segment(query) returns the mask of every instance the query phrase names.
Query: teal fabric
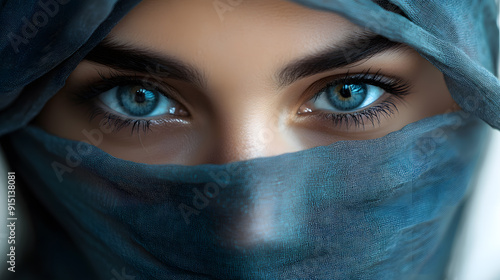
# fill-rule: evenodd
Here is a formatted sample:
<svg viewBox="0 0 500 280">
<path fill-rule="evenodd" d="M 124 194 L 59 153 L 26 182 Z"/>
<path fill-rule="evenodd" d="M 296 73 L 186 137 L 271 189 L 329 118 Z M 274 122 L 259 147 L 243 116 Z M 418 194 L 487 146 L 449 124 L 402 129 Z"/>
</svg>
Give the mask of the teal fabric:
<svg viewBox="0 0 500 280">
<path fill-rule="evenodd" d="M 482 149 L 485 125 L 462 111 L 425 119 L 378 139 L 363 141 L 343 141 L 298 152 L 219 165 L 182 166 L 178 165 L 149 165 L 120 160 L 89 144 L 59 138 L 33 126 L 10 135 L 11 143 L 20 161 L 27 163 L 22 171 L 35 194 L 77 242 L 79 249 L 92 263 L 99 279 L 112 279 L 111 271 L 125 269 L 126 274 L 143 279 L 442 279 L 458 214 Z M 262 226 L 263 235 L 252 235 L 254 224 Z"/>
<path fill-rule="evenodd" d="M 66 79 L 72 71 L 91 49 L 95 47 L 109 32 L 114 25 L 133 7 L 141 1 L 135 0 L 90 0 L 86 1 L 64 0 L 1 0 L 0 5 L 0 93 L 2 100 L 0 107 L 0 136 L 26 125 L 40 112 L 44 105 L 64 84 Z"/>
<path fill-rule="evenodd" d="M 26 184 L 24 191 L 38 203 L 33 211 L 40 248 L 30 270 L 12 275 L 16 279 L 168 279 L 443 279 L 456 229 L 485 140 L 486 123 L 500 129 L 500 85 L 495 73 L 498 50 L 497 12 L 493 1 L 409 1 L 391 0 L 402 12 L 388 9 L 385 1 L 351 0 L 300 0 L 294 1 L 310 7 L 339 13 L 359 25 L 394 40 L 410 45 L 443 72 L 453 98 L 465 110 L 420 120 L 379 139 L 360 141 L 344 141 L 295 153 L 218 165 L 181 166 L 177 165 L 147 165 L 116 159 L 97 148 L 83 143 L 60 138 L 28 124 L 44 105 L 63 85 L 66 78 L 81 60 L 138 1 L 24 1 L 0 0 L 0 92 L 4 101 L 0 106 L 0 133 L 12 164 Z M 35 33 L 25 32 L 26 19 L 31 20 L 42 10 L 50 19 Z M 253 236 L 255 219 L 266 220 L 262 235 Z M 30 37 L 21 43 L 11 40 L 15 35 Z"/>
</svg>

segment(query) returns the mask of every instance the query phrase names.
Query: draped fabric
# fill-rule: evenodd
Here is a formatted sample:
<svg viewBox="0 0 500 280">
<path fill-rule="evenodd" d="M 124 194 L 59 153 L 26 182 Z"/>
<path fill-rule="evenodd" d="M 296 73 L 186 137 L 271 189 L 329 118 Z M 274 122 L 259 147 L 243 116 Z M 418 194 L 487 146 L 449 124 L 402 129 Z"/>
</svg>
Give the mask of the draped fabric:
<svg viewBox="0 0 500 280">
<path fill-rule="evenodd" d="M 422 120 L 379 139 L 363 141 L 343 141 L 294 153 L 217 165 L 182 166 L 178 165 L 149 165 L 120 160 L 89 144 L 59 138 L 31 126 L 10 136 L 12 148 L 16 151 L 20 161 L 29 163 L 22 171 L 35 194 L 77 242 L 79 249 L 91 262 L 100 279 L 112 279 L 111 270 L 122 270 L 141 279 L 442 279 L 456 220 L 482 148 L 470 143 L 481 143 L 485 126 L 475 118 L 461 112 L 442 115 Z M 442 132 L 442 136 L 435 136 L 436 129 Z"/>
<path fill-rule="evenodd" d="M 15 0 L 2 0 L 0 7 L 0 73 L 0 92 L 2 99 L 0 106 L 0 136 L 24 126 L 38 114 L 45 104 L 64 84 L 66 79 L 72 71 L 91 49 L 99 43 L 128 11 L 140 1 L 136 0 L 92 0 L 88 1 L 54 0 L 27 0 L 22 2 Z"/>
<path fill-rule="evenodd" d="M 383 1 L 354 0 L 344 1 L 296 0 L 309 7 L 331 11 L 392 40 L 408 44 L 442 71 L 453 98 L 464 110 L 423 119 L 378 139 L 357 141 L 341 141 L 330 145 L 287 154 L 216 165 L 183 166 L 179 165 L 149 165 L 120 160 L 91 145 L 54 136 L 29 123 L 47 102 L 63 85 L 66 78 L 83 58 L 138 1 L 20 1 L 4 0 L 0 5 L 0 89 L 4 101 L 0 106 L 0 133 L 14 168 L 23 179 L 40 212 L 33 213 L 41 247 L 53 251 L 39 250 L 32 270 L 14 275 L 17 279 L 168 279 L 443 279 L 455 234 L 485 139 L 486 124 L 500 129 L 500 85 L 495 73 L 498 50 L 498 33 L 494 1 L 391 1 L 400 11 L 389 10 Z"/>
</svg>

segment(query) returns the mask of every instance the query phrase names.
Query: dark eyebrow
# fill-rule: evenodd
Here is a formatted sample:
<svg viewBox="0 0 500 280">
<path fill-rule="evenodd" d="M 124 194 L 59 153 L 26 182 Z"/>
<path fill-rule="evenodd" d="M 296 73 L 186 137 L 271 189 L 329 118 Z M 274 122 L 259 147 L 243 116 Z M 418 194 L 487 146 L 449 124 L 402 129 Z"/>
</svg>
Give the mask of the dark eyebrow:
<svg viewBox="0 0 500 280">
<path fill-rule="evenodd" d="M 194 84 L 199 88 L 206 88 L 208 83 L 201 72 L 194 67 L 175 58 L 164 54 L 158 54 L 152 51 L 119 43 L 112 37 L 107 37 L 86 56 L 84 59 L 117 69 L 145 73 L 154 78 L 172 78 Z M 276 75 L 276 80 L 279 88 L 284 87 L 302 78 L 338 68 L 344 67 L 390 49 L 403 46 L 403 44 L 391 41 L 383 36 L 368 32 L 363 32 L 352 35 L 340 45 L 331 45 L 327 49 L 292 62 L 283 67 Z"/>
<path fill-rule="evenodd" d="M 402 43 L 392 41 L 382 36 L 372 33 L 366 32 L 364 33 L 356 34 L 345 40 L 340 45 L 329 46 L 327 49 L 311 55 L 307 57 L 299 59 L 284 66 L 278 73 L 276 79 L 278 82 L 279 87 L 284 87 L 302 78 L 338 68 L 344 67 L 368 58 L 385 51 L 404 46 Z"/>
<path fill-rule="evenodd" d="M 120 70 L 133 71 L 147 74 L 154 78 L 171 78 L 192 83 L 201 88 L 205 88 L 207 83 L 202 73 L 197 70 L 196 68 L 173 57 L 162 54 L 160 55 L 152 51 L 146 49 L 142 49 L 124 44 L 119 43 L 111 37 L 107 37 L 90 52 L 86 55 L 85 60 L 94 62 Z"/>
</svg>

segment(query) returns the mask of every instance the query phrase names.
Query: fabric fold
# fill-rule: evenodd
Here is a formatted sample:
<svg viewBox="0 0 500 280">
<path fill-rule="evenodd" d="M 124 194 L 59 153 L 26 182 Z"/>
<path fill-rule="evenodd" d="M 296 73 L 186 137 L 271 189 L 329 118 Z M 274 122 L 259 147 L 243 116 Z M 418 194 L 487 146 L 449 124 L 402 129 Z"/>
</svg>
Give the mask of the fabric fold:
<svg viewBox="0 0 500 280">
<path fill-rule="evenodd" d="M 441 280 L 449 253 L 437 250 L 453 240 L 445 239 L 465 198 L 470 180 L 482 152 L 481 145 L 469 145 L 483 141 L 485 125 L 463 111 L 424 119 L 378 139 L 340 142 L 297 152 L 218 165 L 210 164 L 193 166 L 140 164 L 115 158 L 96 147 L 82 142 L 63 139 L 31 126 L 9 136 L 11 145 L 27 167 L 22 170 L 37 197 L 60 223 L 64 225 L 103 279 L 110 279 L 109 271 L 123 267 L 139 279 L 203 279 L 210 277 L 222 279 L 373 279 L 426 277 Z M 422 274 L 435 261 L 443 265 Z"/>
</svg>

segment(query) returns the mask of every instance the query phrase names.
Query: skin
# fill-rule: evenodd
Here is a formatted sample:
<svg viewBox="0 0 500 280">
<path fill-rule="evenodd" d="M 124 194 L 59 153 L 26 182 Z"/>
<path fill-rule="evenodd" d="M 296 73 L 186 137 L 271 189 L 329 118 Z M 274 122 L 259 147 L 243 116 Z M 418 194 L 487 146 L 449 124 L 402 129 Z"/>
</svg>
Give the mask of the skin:
<svg viewBox="0 0 500 280">
<path fill-rule="evenodd" d="M 77 106 L 72 100 L 74 91 L 83 84 L 100 79 L 99 72 L 107 75 L 111 68 L 83 60 L 67 80 L 66 84 L 44 108 L 36 122 L 48 132 L 73 140 L 89 140 L 83 131 L 102 130 L 104 137 L 96 146 L 117 158 L 152 164 L 171 163 L 190 165 L 208 163 L 223 163 L 302 150 L 343 140 L 379 138 L 408 124 L 427 117 L 452 111 L 458 109 L 450 96 L 441 72 L 411 48 L 405 47 L 387 51 L 351 65 L 302 78 L 285 87 L 278 87 L 274 74 L 286 64 L 334 44 L 340 43 L 362 28 L 335 14 L 310 9 L 282 0 L 261 0 L 243 1 L 231 10 L 218 14 L 211 1 L 198 0 L 166 1 L 145 0 L 132 10 L 112 31 L 108 37 L 117 42 L 174 57 L 197 68 L 208 81 L 205 89 L 187 82 L 166 78 L 165 81 L 179 92 L 178 101 L 190 116 L 183 118 L 164 116 L 154 117 L 149 130 L 131 133 L 130 128 L 113 131 L 102 128 L 102 115 L 89 120 L 89 110 L 96 106 L 104 106 L 97 101 Z M 348 73 L 362 73 L 369 70 L 373 74 L 378 71 L 384 76 L 404 79 L 411 84 L 410 94 L 394 102 L 398 110 L 389 116 L 380 115 L 380 123 L 368 123 L 364 126 L 336 126 L 329 120 L 319 118 L 317 113 L 299 114 L 310 108 L 310 98 L 333 77 L 342 77 Z M 375 105 L 391 95 L 386 94 Z M 144 75 L 126 72 L 131 75 Z"/>
</svg>

